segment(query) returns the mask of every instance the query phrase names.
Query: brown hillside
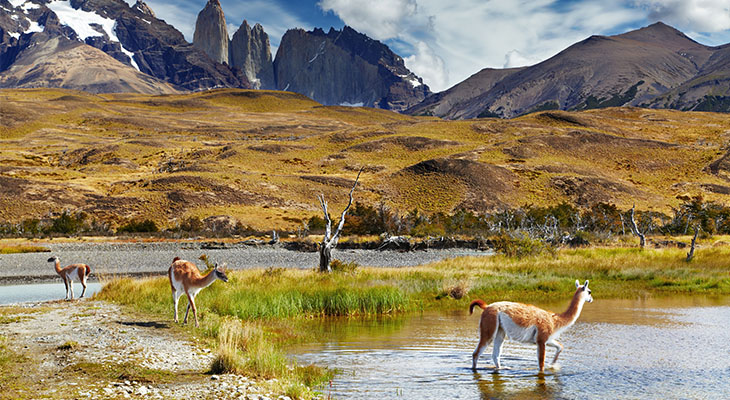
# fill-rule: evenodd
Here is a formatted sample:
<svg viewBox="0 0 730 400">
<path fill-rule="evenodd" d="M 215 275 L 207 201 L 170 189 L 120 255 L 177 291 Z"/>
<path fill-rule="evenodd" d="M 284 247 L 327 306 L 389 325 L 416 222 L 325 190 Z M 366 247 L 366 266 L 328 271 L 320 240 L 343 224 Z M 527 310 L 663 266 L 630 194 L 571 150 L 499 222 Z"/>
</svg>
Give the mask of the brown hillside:
<svg viewBox="0 0 730 400">
<path fill-rule="evenodd" d="M 228 216 L 259 229 L 297 229 L 301 220 L 320 213 L 316 195 L 323 193 L 333 210 L 341 209 L 359 168 L 365 167 L 355 199 L 375 206 L 381 202 L 402 214 L 415 208 L 429 212 L 466 208 L 478 211 L 533 204 L 610 202 L 627 209 L 634 203 L 640 208 L 667 212 L 682 201 L 677 196 L 702 195 L 705 199 L 726 202 L 730 192 L 727 144 L 730 139 L 730 120 L 723 114 L 625 108 L 612 108 L 580 112 L 548 111 L 511 120 L 483 119 L 464 121 L 445 121 L 424 117 L 412 117 L 377 109 L 322 106 L 306 97 L 285 92 L 226 90 L 180 95 L 93 94 L 56 89 L 0 90 L 0 220 L 15 221 L 68 211 L 83 211 L 96 218 L 119 224 L 132 219 L 150 218 L 167 228 L 188 217 Z"/>
</svg>

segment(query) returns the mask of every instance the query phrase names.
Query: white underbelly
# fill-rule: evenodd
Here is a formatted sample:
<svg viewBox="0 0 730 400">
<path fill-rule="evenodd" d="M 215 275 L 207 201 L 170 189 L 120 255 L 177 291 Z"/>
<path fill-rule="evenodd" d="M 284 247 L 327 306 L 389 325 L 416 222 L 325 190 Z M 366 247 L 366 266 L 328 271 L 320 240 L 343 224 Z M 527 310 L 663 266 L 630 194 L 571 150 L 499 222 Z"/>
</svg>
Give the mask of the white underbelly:
<svg viewBox="0 0 730 400">
<path fill-rule="evenodd" d="M 67 276 L 69 280 L 74 281 L 81 281 L 81 279 L 79 275 L 79 269 L 72 269 Z"/>
<path fill-rule="evenodd" d="M 511 340 L 524 343 L 536 343 L 537 337 L 537 326 L 532 326 L 524 327 L 517 324 L 505 313 L 499 313 L 498 315 L 500 327 L 505 333 L 506 337 Z"/>
<path fill-rule="evenodd" d="M 182 280 L 179 280 L 175 279 L 174 275 L 174 273 L 171 278 L 171 282 L 172 286 L 176 292 L 180 291 L 184 291 L 184 286 Z"/>
</svg>

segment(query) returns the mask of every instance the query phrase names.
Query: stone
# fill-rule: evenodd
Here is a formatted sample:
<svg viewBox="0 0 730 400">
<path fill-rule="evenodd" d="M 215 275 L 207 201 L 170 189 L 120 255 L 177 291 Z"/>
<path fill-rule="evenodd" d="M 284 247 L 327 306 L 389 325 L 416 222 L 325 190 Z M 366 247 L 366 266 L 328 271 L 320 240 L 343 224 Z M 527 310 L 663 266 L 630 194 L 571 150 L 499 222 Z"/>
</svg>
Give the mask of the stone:
<svg viewBox="0 0 730 400">
<path fill-rule="evenodd" d="M 244 20 L 238 30 L 235 32 L 229 45 L 229 62 L 232 67 L 238 68 L 243 72 L 254 89 L 274 89 L 275 87 L 273 63 L 271 54 L 269 38 L 261 25 L 257 23 L 252 29 L 246 20 Z"/>
<path fill-rule="evenodd" d="M 205 7 L 200 12 L 197 17 L 193 41 L 193 47 L 201 50 L 206 54 L 214 61 L 223 64 L 228 64 L 228 36 L 224 14 L 221 6 L 219 0 L 209 0 Z"/>
</svg>

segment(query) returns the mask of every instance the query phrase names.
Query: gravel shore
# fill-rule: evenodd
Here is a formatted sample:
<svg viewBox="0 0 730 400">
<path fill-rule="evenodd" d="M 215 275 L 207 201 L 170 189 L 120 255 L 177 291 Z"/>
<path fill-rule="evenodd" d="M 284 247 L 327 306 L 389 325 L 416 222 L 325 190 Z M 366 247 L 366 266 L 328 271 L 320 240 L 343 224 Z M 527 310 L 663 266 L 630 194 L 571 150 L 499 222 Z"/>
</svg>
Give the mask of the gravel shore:
<svg viewBox="0 0 730 400">
<path fill-rule="evenodd" d="M 7 308 L 0 307 L 0 315 L 5 315 L 7 322 L 0 324 L 0 339 L 4 338 L 9 350 L 24 357 L 22 384 L 15 384 L 9 393 L 0 394 L 0 398 L 30 398 L 107 399 L 136 398 L 163 399 L 203 399 L 290 400 L 287 396 L 276 395 L 266 388 L 269 382 L 238 375 L 205 375 L 214 356 L 211 350 L 174 328 L 171 320 L 153 321 L 125 312 L 118 306 L 105 302 L 86 300 L 77 300 L 72 302 L 56 301 L 23 305 Z M 89 369 L 96 365 L 106 365 L 113 368 L 130 363 L 146 369 L 174 374 L 176 383 L 139 382 L 121 375 L 118 379 L 89 378 Z"/>
<path fill-rule="evenodd" d="M 211 261 L 219 263 L 227 262 L 229 269 L 263 268 L 274 267 L 309 269 L 318 266 L 318 253 L 287 250 L 278 246 L 249 246 L 242 244 L 214 244 L 203 242 L 156 242 L 152 243 L 38 243 L 43 246 L 51 249 L 51 253 L 29 253 L 0 255 L 0 284 L 12 284 L 55 281 L 57 277 L 51 263 L 46 260 L 53 255 L 59 256 L 62 265 L 77 263 L 89 264 L 96 275 L 121 276 L 157 275 L 166 273 L 173 258 L 178 257 L 199 263 L 198 258 L 205 253 Z M 396 267 L 413 266 L 461 256 L 489 256 L 490 252 L 468 249 L 457 249 L 414 251 L 409 252 L 366 250 L 340 250 L 334 249 L 333 258 L 348 262 L 353 261 L 363 266 L 382 267 Z"/>
</svg>

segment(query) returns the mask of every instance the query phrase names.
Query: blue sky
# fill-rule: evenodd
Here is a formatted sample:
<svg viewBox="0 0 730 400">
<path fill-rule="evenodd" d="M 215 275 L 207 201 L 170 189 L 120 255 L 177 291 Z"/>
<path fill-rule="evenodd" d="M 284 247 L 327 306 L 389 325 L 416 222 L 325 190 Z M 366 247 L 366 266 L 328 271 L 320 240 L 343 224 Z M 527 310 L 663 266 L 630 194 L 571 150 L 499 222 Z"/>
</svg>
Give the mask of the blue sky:
<svg viewBox="0 0 730 400">
<path fill-rule="evenodd" d="M 250 24 L 261 23 L 269 35 L 274 53 L 286 29 L 295 28 L 334 27 L 339 29 L 346 24 L 361 32 L 384 42 L 405 59 L 407 67 L 423 78 L 433 91 L 445 90 L 485 67 L 498 68 L 529 65 L 545 60 L 568 46 L 593 34 L 610 35 L 642 27 L 660 20 L 680 30 L 700 43 L 711 45 L 730 43 L 730 0 L 410 0 L 220 0 L 231 36 L 245 18 Z M 197 14 L 208 0 L 145 0 L 158 17 L 173 25 L 191 41 Z M 132 5 L 136 0 L 126 0 Z"/>
</svg>

